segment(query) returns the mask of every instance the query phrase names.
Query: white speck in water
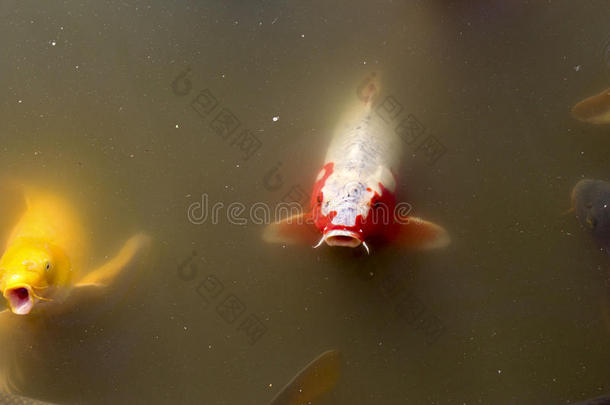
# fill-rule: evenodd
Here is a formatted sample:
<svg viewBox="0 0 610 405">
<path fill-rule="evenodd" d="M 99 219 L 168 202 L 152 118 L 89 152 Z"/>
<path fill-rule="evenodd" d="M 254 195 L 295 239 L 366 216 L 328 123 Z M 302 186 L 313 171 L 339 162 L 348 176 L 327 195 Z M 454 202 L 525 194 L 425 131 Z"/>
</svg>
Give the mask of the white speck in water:
<svg viewBox="0 0 610 405">
<path fill-rule="evenodd" d="M 57 42 L 55 41 L 51 41 L 51 45 L 54 46 L 56 46 Z"/>
<path fill-rule="evenodd" d="M 237 163 L 236 168 L 239 168 L 241 166 L 238 164 Z"/>
<path fill-rule="evenodd" d="M 501 374 L 502 372 L 503 371 L 499 369 L 498 371 L 497 369 L 498 374 Z"/>
<path fill-rule="evenodd" d="M 176 123 L 175 128 L 179 128 L 179 124 L 177 124 Z"/>
<path fill-rule="evenodd" d="M 272 118 L 273 122 L 277 122 L 279 120 L 279 116 L 275 116 Z"/>
<path fill-rule="evenodd" d="M 306 36 L 303 34 L 301 34 L 301 38 L 304 38 Z"/>
<path fill-rule="evenodd" d="M 18 103 L 22 103 L 22 100 L 18 100 Z"/>
<path fill-rule="evenodd" d="M 366 65 L 368 63 L 365 61 L 363 61 L 363 64 Z"/>
<path fill-rule="evenodd" d="M 75 69 L 78 70 L 79 69 L 79 65 L 75 65 Z"/>
<path fill-rule="evenodd" d="M 221 74 L 221 77 L 224 78 L 225 78 L 225 74 Z"/>
<path fill-rule="evenodd" d="M 576 72 L 580 71 L 581 65 L 578 65 L 574 67 L 574 69 Z"/>
</svg>

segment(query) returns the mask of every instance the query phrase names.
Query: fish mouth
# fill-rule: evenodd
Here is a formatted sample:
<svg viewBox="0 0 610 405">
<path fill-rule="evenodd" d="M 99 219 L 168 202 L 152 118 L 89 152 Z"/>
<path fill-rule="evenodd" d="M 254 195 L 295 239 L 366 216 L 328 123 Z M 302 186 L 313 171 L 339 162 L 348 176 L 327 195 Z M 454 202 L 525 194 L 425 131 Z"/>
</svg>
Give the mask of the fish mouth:
<svg viewBox="0 0 610 405">
<path fill-rule="evenodd" d="M 358 233 L 350 231 L 344 230 L 332 230 L 327 232 L 324 236 L 324 240 L 328 246 L 338 246 L 349 247 L 354 248 L 359 246 L 362 242 L 362 241 Z"/>
<path fill-rule="evenodd" d="M 31 287 L 28 285 L 18 285 L 5 290 L 4 295 L 8 302 L 10 306 L 12 312 L 18 315 L 25 315 L 29 313 L 33 307 L 34 303 L 34 296 Z"/>
</svg>

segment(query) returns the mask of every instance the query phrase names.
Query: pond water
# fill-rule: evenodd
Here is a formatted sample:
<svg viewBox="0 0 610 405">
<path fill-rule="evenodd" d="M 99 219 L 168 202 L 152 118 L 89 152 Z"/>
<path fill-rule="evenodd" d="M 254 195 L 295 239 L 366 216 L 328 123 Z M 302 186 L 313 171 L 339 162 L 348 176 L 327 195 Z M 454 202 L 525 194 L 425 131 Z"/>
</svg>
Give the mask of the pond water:
<svg viewBox="0 0 610 405">
<path fill-rule="evenodd" d="M 93 241 L 91 263 L 102 263 L 134 232 L 145 232 L 153 238 L 149 253 L 126 268 L 105 298 L 88 300 L 65 315 L 25 321 L 5 328 L 5 373 L 16 393 L 61 404 L 143 403 L 267 404 L 301 368 L 321 353 L 333 348 L 341 352 L 341 372 L 336 386 L 315 404 L 567 404 L 610 393 L 610 347 L 606 284 L 609 260 L 568 211 L 571 188 L 582 178 L 608 179 L 610 127 L 579 122 L 569 114 L 574 103 L 610 87 L 610 8 L 607 1 L 412 1 L 346 2 L 248 1 L 26 2 L 3 0 L 0 4 L 0 84 L 0 164 L 2 177 L 45 185 L 78 203 Z M 404 143 L 397 198 L 412 205 L 414 213 L 444 226 L 453 243 L 437 251 L 411 251 L 395 245 L 374 246 L 369 256 L 363 249 L 272 245 L 261 239 L 265 226 L 247 215 L 253 205 L 272 207 L 283 201 L 307 201 L 340 113 L 369 72 L 380 72 L 382 94 L 400 108 L 398 120 L 408 119 L 409 140 Z M 234 132 L 225 136 L 216 127 L 218 113 L 231 117 Z M 230 217 L 230 204 L 247 210 Z"/>
</svg>

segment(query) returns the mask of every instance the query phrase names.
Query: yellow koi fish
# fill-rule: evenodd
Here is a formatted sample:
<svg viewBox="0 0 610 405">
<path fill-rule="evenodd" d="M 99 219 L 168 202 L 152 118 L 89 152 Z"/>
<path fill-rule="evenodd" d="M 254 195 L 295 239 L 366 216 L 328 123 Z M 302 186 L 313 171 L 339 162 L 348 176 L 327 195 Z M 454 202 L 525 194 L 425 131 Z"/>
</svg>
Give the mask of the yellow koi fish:
<svg viewBox="0 0 610 405">
<path fill-rule="evenodd" d="M 4 252 L 0 260 L 0 292 L 7 301 L 10 311 L 18 315 L 28 315 L 40 302 L 49 303 L 60 303 L 77 289 L 84 287 L 103 287 L 109 284 L 114 278 L 148 242 L 149 238 L 143 234 L 137 234 L 128 240 L 117 255 L 100 267 L 88 273 L 83 273 L 89 255 L 87 239 L 87 234 L 73 206 L 61 196 L 42 190 L 31 188 L 23 188 L 26 202 L 25 211 L 12 230 L 8 238 Z"/>
</svg>

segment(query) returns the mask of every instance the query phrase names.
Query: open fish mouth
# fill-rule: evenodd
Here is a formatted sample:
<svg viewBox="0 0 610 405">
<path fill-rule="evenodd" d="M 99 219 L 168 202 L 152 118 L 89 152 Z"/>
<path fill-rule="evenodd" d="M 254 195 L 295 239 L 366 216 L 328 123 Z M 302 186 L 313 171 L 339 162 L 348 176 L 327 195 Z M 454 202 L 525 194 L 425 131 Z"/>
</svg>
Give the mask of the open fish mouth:
<svg viewBox="0 0 610 405">
<path fill-rule="evenodd" d="M 350 231 L 346 230 L 332 230 L 327 232 L 324 236 L 324 240 L 328 246 L 337 246 L 350 247 L 354 248 L 359 246 L 362 242 L 359 235 L 355 232 Z"/>
<path fill-rule="evenodd" d="M 29 313 L 33 307 L 34 303 L 34 296 L 31 290 L 31 287 L 26 285 L 21 285 L 9 288 L 5 290 L 4 295 L 8 302 L 10 306 L 12 312 L 19 315 L 25 315 Z"/>
</svg>

